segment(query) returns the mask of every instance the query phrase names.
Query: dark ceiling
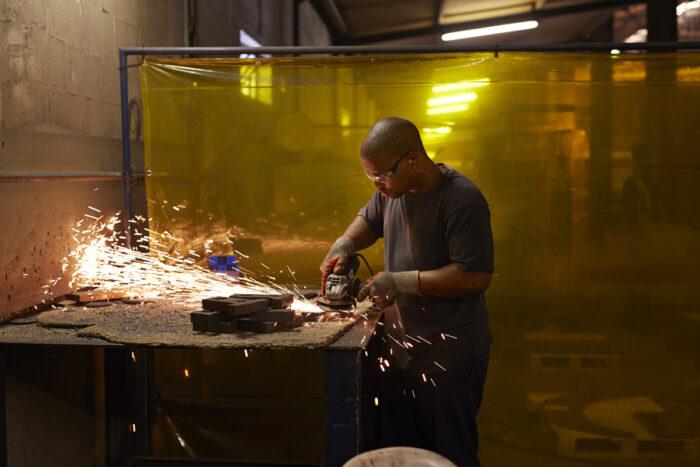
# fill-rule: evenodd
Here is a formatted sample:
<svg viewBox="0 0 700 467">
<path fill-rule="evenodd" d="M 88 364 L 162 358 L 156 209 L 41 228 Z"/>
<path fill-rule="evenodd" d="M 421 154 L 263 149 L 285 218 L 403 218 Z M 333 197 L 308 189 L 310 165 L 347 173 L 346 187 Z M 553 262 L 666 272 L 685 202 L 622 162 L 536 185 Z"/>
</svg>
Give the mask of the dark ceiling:
<svg viewBox="0 0 700 467">
<path fill-rule="evenodd" d="M 603 0 L 591 1 L 569 0 L 340 0 L 311 0 L 329 28 L 334 45 L 361 45 L 383 43 L 410 44 L 442 44 L 440 36 L 447 32 L 531 20 L 539 20 L 539 27 L 532 30 L 456 41 L 451 44 L 471 44 L 475 45 L 573 42 L 584 42 L 592 40 L 609 41 L 613 38 L 597 39 L 591 36 L 609 19 L 616 8 L 639 4 L 640 0 Z"/>
</svg>

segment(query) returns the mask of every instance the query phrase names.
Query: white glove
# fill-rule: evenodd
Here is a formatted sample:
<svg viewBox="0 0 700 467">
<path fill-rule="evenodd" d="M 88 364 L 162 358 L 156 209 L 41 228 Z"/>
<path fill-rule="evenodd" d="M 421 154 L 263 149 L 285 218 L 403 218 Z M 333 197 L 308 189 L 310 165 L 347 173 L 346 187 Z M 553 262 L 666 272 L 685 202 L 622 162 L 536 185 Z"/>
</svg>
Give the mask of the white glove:
<svg viewBox="0 0 700 467">
<path fill-rule="evenodd" d="M 415 270 L 413 271 L 391 272 L 382 272 L 367 281 L 360 290 L 357 297 L 358 301 L 363 301 L 368 295 L 374 303 L 383 308 L 392 304 L 399 295 L 420 295 L 419 278 L 419 271 Z"/>
</svg>

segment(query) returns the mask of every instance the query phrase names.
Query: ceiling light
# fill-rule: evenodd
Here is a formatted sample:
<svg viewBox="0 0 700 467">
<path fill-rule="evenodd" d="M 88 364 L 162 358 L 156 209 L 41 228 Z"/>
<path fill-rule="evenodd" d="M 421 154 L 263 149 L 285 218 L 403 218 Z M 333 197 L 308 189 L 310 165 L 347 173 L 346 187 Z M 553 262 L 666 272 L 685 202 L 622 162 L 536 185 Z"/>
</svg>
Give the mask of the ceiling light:
<svg viewBox="0 0 700 467">
<path fill-rule="evenodd" d="M 459 31 L 448 33 L 442 35 L 442 41 L 448 41 L 478 37 L 505 33 L 533 29 L 538 27 L 538 22 L 533 20 L 523 22 L 506 24 L 481 28 Z"/>
<path fill-rule="evenodd" d="M 619 55 L 621 53 L 619 49 L 611 49 L 610 53 L 613 55 Z"/>
</svg>

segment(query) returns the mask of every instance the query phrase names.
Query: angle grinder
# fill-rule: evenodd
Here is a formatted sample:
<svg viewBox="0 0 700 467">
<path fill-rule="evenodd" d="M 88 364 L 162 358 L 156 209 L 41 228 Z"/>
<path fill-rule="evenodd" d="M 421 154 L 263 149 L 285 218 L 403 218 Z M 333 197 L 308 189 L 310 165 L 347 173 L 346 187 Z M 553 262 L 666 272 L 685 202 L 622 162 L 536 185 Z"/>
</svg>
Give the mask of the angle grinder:
<svg viewBox="0 0 700 467">
<path fill-rule="evenodd" d="M 342 273 L 338 274 L 334 273 L 328 274 L 322 296 L 317 300 L 317 304 L 323 308 L 330 308 L 332 312 L 338 309 L 347 309 L 356 306 L 356 297 L 362 285 L 361 281 L 355 275 L 359 267 L 358 255 L 350 255 Z"/>
</svg>

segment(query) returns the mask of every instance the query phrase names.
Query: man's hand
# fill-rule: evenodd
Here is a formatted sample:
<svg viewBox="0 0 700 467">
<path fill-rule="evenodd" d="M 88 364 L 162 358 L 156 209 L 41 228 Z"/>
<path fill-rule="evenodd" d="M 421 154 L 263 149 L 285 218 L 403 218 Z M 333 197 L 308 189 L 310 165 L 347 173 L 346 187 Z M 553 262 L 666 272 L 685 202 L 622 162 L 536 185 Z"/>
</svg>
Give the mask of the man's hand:
<svg viewBox="0 0 700 467">
<path fill-rule="evenodd" d="M 343 272 L 350 256 L 355 250 L 355 246 L 353 240 L 347 236 L 340 236 L 335 242 L 324 259 L 320 267 L 322 274 L 322 281 L 321 294 L 325 296 L 325 284 L 328 276 L 332 273 L 339 274 Z"/>
<path fill-rule="evenodd" d="M 368 295 L 374 303 L 383 308 L 392 304 L 399 295 L 420 295 L 419 278 L 419 271 L 385 272 L 380 273 L 369 279 L 366 283 L 360 290 L 357 297 L 358 301 L 363 301 Z"/>
</svg>

